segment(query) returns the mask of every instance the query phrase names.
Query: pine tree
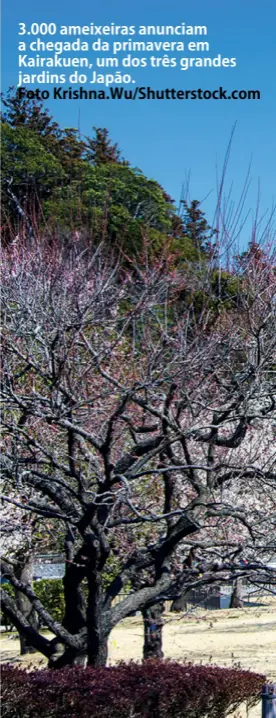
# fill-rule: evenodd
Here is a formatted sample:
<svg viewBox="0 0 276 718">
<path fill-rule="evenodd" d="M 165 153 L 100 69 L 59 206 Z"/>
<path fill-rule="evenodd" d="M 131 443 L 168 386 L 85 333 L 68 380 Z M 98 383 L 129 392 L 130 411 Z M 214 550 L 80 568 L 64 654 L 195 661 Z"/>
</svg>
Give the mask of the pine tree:
<svg viewBox="0 0 276 718">
<path fill-rule="evenodd" d="M 93 138 L 86 137 L 87 149 L 86 154 L 86 158 L 95 165 L 114 163 L 120 163 L 129 164 L 121 160 L 121 154 L 117 144 L 113 144 L 109 136 L 108 130 L 105 128 L 92 127 L 95 133 L 95 137 Z"/>
<path fill-rule="evenodd" d="M 58 157 L 63 168 L 70 179 L 81 179 L 82 171 L 84 167 L 84 161 L 86 146 L 85 142 L 80 139 L 78 130 L 70 127 L 62 129 L 55 153 Z"/>
<path fill-rule="evenodd" d="M 12 127 L 27 127 L 32 130 L 45 137 L 52 135 L 56 137 L 60 137 L 60 129 L 58 123 L 54 122 L 52 117 L 44 106 L 43 101 L 36 99 L 20 98 L 16 88 L 10 87 L 6 95 L 1 92 L 1 100 L 5 110 L 2 114 L 2 120 Z"/>
<path fill-rule="evenodd" d="M 197 250 L 201 253 L 209 254 L 211 251 L 212 238 L 216 235 L 216 231 L 208 224 L 204 213 L 200 208 L 200 202 L 197 200 L 193 200 L 189 205 L 186 201 L 182 201 L 183 209 L 183 219 L 185 236 L 190 238 Z"/>
</svg>

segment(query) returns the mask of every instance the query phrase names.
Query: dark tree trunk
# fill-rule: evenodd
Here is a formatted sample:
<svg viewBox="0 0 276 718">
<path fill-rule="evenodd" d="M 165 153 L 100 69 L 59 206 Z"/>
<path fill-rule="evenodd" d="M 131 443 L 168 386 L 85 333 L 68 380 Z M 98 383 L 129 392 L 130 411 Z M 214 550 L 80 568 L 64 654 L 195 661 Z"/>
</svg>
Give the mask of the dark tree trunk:
<svg viewBox="0 0 276 718">
<path fill-rule="evenodd" d="M 88 664 L 94 667 L 105 666 L 107 661 L 108 653 L 108 642 L 105 635 L 102 631 L 97 635 L 95 635 L 95 641 L 88 643 Z"/>
<path fill-rule="evenodd" d="M 17 578 L 25 584 L 32 584 L 33 580 L 34 561 L 32 551 L 23 553 L 18 556 L 18 565 L 16 571 Z M 17 608 L 28 622 L 30 626 L 36 630 L 38 627 L 38 618 L 29 600 L 22 592 L 15 590 L 15 596 Z M 26 637 L 23 633 L 19 631 L 20 645 L 20 651 L 21 655 L 37 652 L 35 647 L 30 643 L 30 639 Z"/>
<path fill-rule="evenodd" d="M 230 608 L 242 608 L 243 606 L 243 597 L 242 582 L 242 578 L 238 578 L 234 581 L 233 585 L 233 589 L 230 601 Z"/>
<path fill-rule="evenodd" d="M 182 594 L 172 602 L 171 611 L 176 612 L 187 611 L 187 606 L 188 592 L 184 590 Z M 192 569 L 197 563 L 197 558 L 196 547 L 192 547 L 190 550 L 188 555 L 183 562 L 183 567 L 184 571 L 188 569 Z"/>
<path fill-rule="evenodd" d="M 94 666 L 102 666 L 106 664 L 108 647 L 107 642 L 109 633 L 103 623 L 101 573 L 97 568 L 97 549 L 93 546 L 93 542 L 86 541 L 73 557 L 73 542 L 70 535 L 67 539 L 67 554 L 66 571 L 63 581 L 64 586 L 65 612 L 63 623 L 64 628 L 72 635 L 85 633 L 85 638 L 83 642 L 83 647 L 79 650 L 67 648 L 57 640 L 55 644 L 55 650 L 49 661 L 49 668 L 59 668 L 70 665 L 79 665 L 84 666 L 88 664 Z M 81 583 L 86 577 L 88 584 L 88 600 L 84 599 Z"/>
<path fill-rule="evenodd" d="M 55 651 L 49 660 L 48 665 L 48 669 L 57 669 L 62 668 L 68 666 L 78 666 L 85 667 L 87 662 L 87 650 L 86 645 L 83 650 L 77 652 L 77 651 L 71 648 L 67 648 L 62 644 L 56 641 Z"/>
<path fill-rule="evenodd" d="M 163 624 L 162 615 L 164 611 L 164 604 L 160 602 L 142 610 L 144 625 L 144 636 L 143 659 L 154 658 L 163 658 L 164 655 L 162 649 L 162 628 Z"/>
<path fill-rule="evenodd" d="M 87 563 L 86 548 L 84 544 L 73 557 L 73 541 L 69 551 L 65 551 L 67 557 L 65 574 L 63 580 L 65 607 L 65 612 L 62 624 L 71 635 L 75 635 L 85 629 L 86 619 L 86 605 L 81 585 L 87 573 Z M 80 651 L 65 646 L 57 640 L 55 643 L 55 650 L 48 663 L 48 668 L 55 669 L 76 665 L 85 666 L 87 662 L 87 648 L 86 646 Z M 68 536 L 67 543 L 69 543 Z"/>
<path fill-rule="evenodd" d="M 175 599 L 172 604 L 171 609 L 172 612 L 179 612 L 186 611 L 187 609 L 187 593 L 184 593 L 184 594 Z"/>
<path fill-rule="evenodd" d="M 95 667 L 100 666 L 105 666 L 107 661 L 108 649 L 107 641 L 108 639 L 108 632 L 104 626 L 102 604 L 103 600 L 102 589 L 102 581 L 100 572 L 91 568 L 88 577 L 88 587 L 89 593 L 88 597 L 87 618 L 88 645 L 87 649 L 88 657 L 88 664 Z"/>
<path fill-rule="evenodd" d="M 63 626 L 73 635 L 78 633 L 85 625 L 85 611 L 86 609 L 81 584 L 86 575 L 86 566 L 80 565 L 81 558 L 79 551 L 72 563 L 66 563 L 66 571 L 63 579 L 65 608 L 65 612 L 63 622 Z"/>
</svg>

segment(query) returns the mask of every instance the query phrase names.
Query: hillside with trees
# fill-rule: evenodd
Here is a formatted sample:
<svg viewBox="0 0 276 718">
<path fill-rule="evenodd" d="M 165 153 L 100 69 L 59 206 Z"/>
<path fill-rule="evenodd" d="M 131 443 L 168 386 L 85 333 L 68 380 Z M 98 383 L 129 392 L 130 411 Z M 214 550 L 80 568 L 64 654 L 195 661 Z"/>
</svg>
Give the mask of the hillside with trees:
<svg viewBox="0 0 276 718">
<path fill-rule="evenodd" d="M 2 176 L 3 236 L 8 243 L 25 221 L 25 231 L 35 231 L 38 225 L 50 234 L 80 231 L 97 243 L 104 240 L 107 246 L 122 250 L 127 255 L 140 258 L 144 239 L 146 235 L 153 256 L 161 253 L 165 245 L 185 259 L 201 259 L 210 249 L 212 234 L 198 202 L 185 203 L 185 209 L 188 219 L 185 228 L 181 217 L 177 213 L 172 199 L 156 181 L 148 178 L 137 168 L 133 168 L 122 157 L 117 145 L 112 142 L 106 129 L 94 127 L 92 137 L 82 137 L 75 128 L 61 129 L 38 100 L 19 99 L 12 87 L 7 95 L 1 97 L 4 109 L 2 116 Z"/>
</svg>

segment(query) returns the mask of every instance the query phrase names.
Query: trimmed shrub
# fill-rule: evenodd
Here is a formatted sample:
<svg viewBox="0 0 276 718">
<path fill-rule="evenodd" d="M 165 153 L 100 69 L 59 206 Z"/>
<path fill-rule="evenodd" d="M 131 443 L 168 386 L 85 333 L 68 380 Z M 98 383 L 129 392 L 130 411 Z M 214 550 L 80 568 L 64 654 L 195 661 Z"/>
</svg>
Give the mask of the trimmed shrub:
<svg viewBox="0 0 276 718">
<path fill-rule="evenodd" d="M 3 699 L 2 718 L 83 718 L 131 718 L 187 718 L 223 718 L 245 701 L 251 706 L 260 698 L 261 689 L 266 677 L 238 669 L 177 663 L 170 661 L 148 660 L 141 664 L 133 663 L 121 663 L 114 667 L 91 668 L 83 669 L 79 667 L 68 668 L 57 671 L 42 670 L 29 672 L 9 665 L 4 666 L 2 672 L 2 687 Z"/>
</svg>

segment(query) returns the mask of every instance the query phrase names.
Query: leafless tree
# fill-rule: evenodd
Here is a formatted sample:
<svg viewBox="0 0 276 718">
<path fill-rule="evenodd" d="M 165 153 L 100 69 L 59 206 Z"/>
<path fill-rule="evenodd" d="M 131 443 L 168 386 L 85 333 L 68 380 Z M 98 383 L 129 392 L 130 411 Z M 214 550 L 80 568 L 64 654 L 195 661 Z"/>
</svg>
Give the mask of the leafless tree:
<svg viewBox="0 0 276 718">
<path fill-rule="evenodd" d="M 30 624 L 13 600 L 2 590 L 3 609 L 28 640 L 55 667 L 73 663 L 103 664 L 106 660 L 108 635 L 114 626 L 133 611 L 141 610 L 149 629 L 144 655 L 161 654 L 161 616 L 163 599 L 203 585 L 236 580 L 242 576 L 258 584 L 275 583 L 275 573 L 266 566 L 275 552 L 275 447 L 272 422 L 275 415 L 275 273 L 270 271 L 262 285 L 259 273 L 244 280 L 236 305 L 210 320 L 212 312 L 208 282 L 204 281 L 206 297 L 198 310 L 196 286 L 193 301 L 181 303 L 177 300 L 190 280 L 184 271 L 167 273 L 162 264 L 142 270 L 137 267 L 128 270 L 104 256 L 102 249 L 92 250 L 78 246 L 49 248 L 42 243 L 29 250 L 20 245 L 3 254 L 2 422 L 2 499 L 5 505 L 40 518 L 44 525 L 53 524 L 64 543 L 66 568 L 64 580 L 65 613 L 62 625 L 55 621 L 38 599 L 29 580 L 18 579 L 3 550 L 2 573 L 26 598 L 55 638 L 48 638 Z M 197 564 L 183 566 L 183 560 L 192 547 L 197 545 Z M 115 606 L 113 601 L 127 584 L 133 590 Z M 102 584 L 109 570 L 110 580 Z"/>
</svg>

